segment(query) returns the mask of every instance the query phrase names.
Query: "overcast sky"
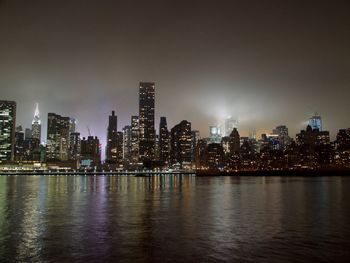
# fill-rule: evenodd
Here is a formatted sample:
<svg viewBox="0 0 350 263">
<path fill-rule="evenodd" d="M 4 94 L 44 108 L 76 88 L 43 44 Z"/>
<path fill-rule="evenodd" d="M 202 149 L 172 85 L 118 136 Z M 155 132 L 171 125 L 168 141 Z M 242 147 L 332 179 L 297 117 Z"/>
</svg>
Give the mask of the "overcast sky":
<svg viewBox="0 0 350 263">
<path fill-rule="evenodd" d="M 15 100 L 18 108 L 17 123 L 29 128 L 34 112 L 35 102 L 39 103 L 43 125 L 43 140 L 46 140 L 47 112 L 53 112 L 78 119 L 78 130 L 86 137 L 87 127 L 105 143 L 108 115 L 112 109 L 117 111 L 119 129 L 130 122 L 130 115 L 138 115 L 138 82 L 143 81 L 154 81 L 156 85 L 156 122 L 158 126 L 160 116 L 167 116 L 169 128 L 184 119 L 191 121 L 193 129 L 199 129 L 203 136 L 208 136 L 208 126 L 221 123 L 226 116 L 231 115 L 239 119 L 239 130 L 242 135 L 247 135 L 249 129 L 255 128 L 258 134 L 272 130 L 276 125 L 283 124 L 288 126 L 292 136 L 306 125 L 306 120 L 316 111 L 322 116 L 325 128 L 334 136 L 338 129 L 350 127 L 350 10 L 348 1 L 233 1 L 165 1 L 106 1 L 42 0 L 0 1 L 0 99 Z"/>
</svg>

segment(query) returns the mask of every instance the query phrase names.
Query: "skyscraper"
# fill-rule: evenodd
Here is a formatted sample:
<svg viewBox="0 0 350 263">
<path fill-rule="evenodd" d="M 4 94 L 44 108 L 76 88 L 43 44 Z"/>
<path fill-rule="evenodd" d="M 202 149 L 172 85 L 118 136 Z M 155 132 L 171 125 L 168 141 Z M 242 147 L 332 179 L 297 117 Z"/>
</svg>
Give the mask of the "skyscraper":
<svg viewBox="0 0 350 263">
<path fill-rule="evenodd" d="M 78 160 L 80 159 L 81 149 L 81 142 L 80 133 L 76 132 L 71 132 L 69 138 L 70 136 L 69 149 L 69 155 L 70 153 L 69 159 L 72 160 Z"/>
<path fill-rule="evenodd" d="M 280 125 L 275 128 L 272 133 L 275 135 L 278 135 L 278 140 L 282 150 L 284 150 L 287 148 L 285 147 L 289 145 L 291 139 L 290 138 L 288 134 L 288 128 L 284 125 Z"/>
<path fill-rule="evenodd" d="M 155 119 L 154 121 L 155 115 L 155 83 L 151 82 L 141 82 L 139 88 L 139 153 L 140 161 L 149 160 L 153 160 L 155 152 Z"/>
<path fill-rule="evenodd" d="M 309 125 L 311 126 L 312 130 L 319 129 L 317 130 L 322 131 L 322 121 L 321 116 L 316 113 L 315 114 L 315 115 L 310 118 L 309 121 Z"/>
<path fill-rule="evenodd" d="M 37 102 L 35 108 L 34 117 L 32 123 L 32 129 L 31 134 L 33 139 L 35 139 L 39 140 L 40 143 L 41 141 L 41 122 L 39 112 L 38 104 Z"/>
<path fill-rule="evenodd" d="M 129 162 L 131 158 L 131 127 L 130 125 L 126 125 L 123 129 L 123 160 L 129 163 Z"/>
<path fill-rule="evenodd" d="M 115 115 L 115 111 L 112 111 L 112 115 L 109 116 L 109 119 L 107 131 L 107 135 L 106 154 L 106 161 L 110 163 L 115 163 L 117 162 L 118 154 L 117 143 L 118 145 L 117 139 L 118 141 L 117 132 L 117 116 Z"/>
<path fill-rule="evenodd" d="M 88 136 L 86 140 L 85 136 L 81 141 L 81 157 L 83 161 L 83 163 L 88 163 L 88 165 L 96 165 L 100 163 L 101 159 L 101 152 L 100 143 L 98 137 Z"/>
<path fill-rule="evenodd" d="M 159 133 L 159 158 L 163 163 L 167 163 L 169 160 L 170 148 L 170 144 L 169 131 L 167 125 L 166 117 L 162 117 L 160 118 Z"/>
<path fill-rule="evenodd" d="M 189 163 L 191 162 L 191 150 L 192 142 L 191 127 L 191 123 L 185 120 L 183 120 L 178 124 L 174 126 L 171 130 L 171 152 L 170 150 L 171 162 L 173 164 L 179 163 L 181 164 L 186 162 Z"/>
<path fill-rule="evenodd" d="M 132 116 L 131 119 L 131 161 L 134 163 L 138 162 L 139 152 L 139 120 L 138 116 Z"/>
<path fill-rule="evenodd" d="M 47 145 L 46 156 L 48 161 L 63 161 L 68 160 L 69 154 L 69 125 L 70 117 L 64 117 L 54 113 L 48 113 L 47 139 Z"/>
<path fill-rule="evenodd" d="M 210 126 L 209 129 L 210 135 L 210 139 L 212 143 L 220 143 L 221 141 L 221 130 L 220 126 Z"/>
<path fill-rule="evenodd" d="M 239 152 L 240 148 L 240 136 L 237 129 L 235 128 L 234 128 L 231 133 L 229 137 L 230 137 L 229 149 L 231 154 Z"/>
<path fill-rule="evenodd" d="M 191 161 L 194 163 L 196 160 L 196 152 L 197 144 L 200 138 L 200 134 L 198 130 L 192 130 L 191 133 Z"/>
<path fill-rule="evenodd" d="M 16 110 L 16 102 L 12 101 L 5 101 L 1 100 L 0 103 L 0 161 L 7 161 L 14 160 L 15 144 L 15 132 Z"/>
</svg>

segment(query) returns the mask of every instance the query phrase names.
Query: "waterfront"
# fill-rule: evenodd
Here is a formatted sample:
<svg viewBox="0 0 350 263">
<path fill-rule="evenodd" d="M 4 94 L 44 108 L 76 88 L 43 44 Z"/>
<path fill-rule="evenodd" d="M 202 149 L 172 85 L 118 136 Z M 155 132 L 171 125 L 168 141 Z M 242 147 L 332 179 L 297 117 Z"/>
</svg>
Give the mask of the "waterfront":
<svg viewBox="0 0 350 263">
<path fill-rule="evenodd" d="M 95 176 L 0 176 L 0 262 L 65 262 L 69 261 L 90 262 L 108 261 L 147 262 L 154 261 L 163 262 L 202 261 L 277 262 L 285 261 L 302 262 L 316 261 L 321 262 L 342 261 L 346 262 L 350 255 L 350 177 L 197 177 L 185 175 L 167 175 L 151 177 Z"/>
</svg>

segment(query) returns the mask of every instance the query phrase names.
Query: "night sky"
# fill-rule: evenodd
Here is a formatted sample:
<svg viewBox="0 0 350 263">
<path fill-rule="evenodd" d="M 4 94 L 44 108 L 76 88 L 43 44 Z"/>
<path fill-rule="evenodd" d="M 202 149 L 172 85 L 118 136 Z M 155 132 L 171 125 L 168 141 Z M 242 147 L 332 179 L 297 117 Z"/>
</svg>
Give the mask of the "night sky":
<svg viewBox="0 0 350 263">
<path fill-rule="evenodd" d="M 350 6 L 349 1 L 188 1 L 72 1 L 41 0 L 0 1 L 0 98 L 17 101 L 17 124 L 28 128 L 33 117 L 35 102 L 39 103 L 43 125 L 42 140 L 46 140 L 47 112 L 53 112 L 78 119 L 78 130 L 86 137 L 88 124 L 93 135 L 98 135 L 105 144 L 108 116 L 114 108 L 118 116 L 118 130 L 130 122 L 130 116 L 138 114 L 138 82 L 143 81 L 156 81 L 156 122 L 158 126 L 160 116 L 167 116 L 169 128 L 184 119 L 191 121 L 193 129 L 199 129 L 204 137 L 208 135 L 208 126 L 219 123 L 228 115 L 237 116 L 240 122 L 239 130 L 242 135 L 247 135 L 249 129 L 255 128 L 258 134 L 272 130 L 276 125 L 283 124 L 288 126 L 292 136 L 306 125 L 305 121 L 316 111 L 322 116 L 325 128 L 330 130 L 333 138 L 338 129 L 350 127 Z"/>
</svg>

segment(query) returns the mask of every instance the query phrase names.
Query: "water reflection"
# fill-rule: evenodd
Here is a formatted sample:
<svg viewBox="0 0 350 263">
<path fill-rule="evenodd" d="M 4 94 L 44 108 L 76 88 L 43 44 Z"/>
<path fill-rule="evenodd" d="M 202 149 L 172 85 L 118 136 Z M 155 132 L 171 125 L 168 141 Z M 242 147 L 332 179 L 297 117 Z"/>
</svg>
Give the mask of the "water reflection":
<svg viewBox="0 0 350 263">
<path fill-rule="evenodd" d="M 0 262 L 35 261 L 64 261 L 72 260 L 92 262 L 97 261 L 130 261 L 134 262 L 161 261 L 257 261 L 276 262 L 292 258 L 296 261 L 341 261 L 349 256 L 350 241 L 350 212 L 349 197 L 350 177 L 322 177 L 318 178 L 286 177 L 223 177 L 201 178 L 184 175 L 172 176 L 141 177 L 107 176 L 92 177 L 56 176 L 45 177 L 37 176 L 0 177 Z"/>
</svg>

